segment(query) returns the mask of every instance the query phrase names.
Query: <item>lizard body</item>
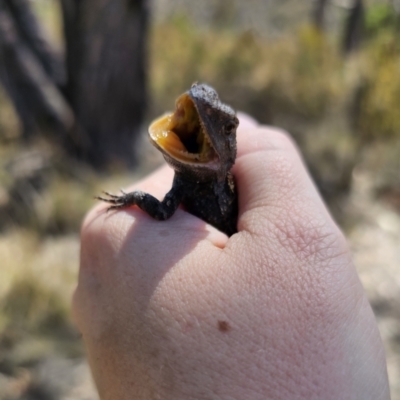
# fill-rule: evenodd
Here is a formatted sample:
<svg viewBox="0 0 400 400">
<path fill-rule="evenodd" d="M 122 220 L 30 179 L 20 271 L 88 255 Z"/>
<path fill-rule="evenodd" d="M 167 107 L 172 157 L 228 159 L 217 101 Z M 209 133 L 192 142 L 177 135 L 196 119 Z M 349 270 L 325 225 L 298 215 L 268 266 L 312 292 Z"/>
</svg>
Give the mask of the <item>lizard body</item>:
<svg viewBox="0 0 400 400">
<path fill-rule="evenodd" d="M 218 229 L 230 236 L 236 232 L 237 217 L 238 211 L 237 194 L 233 178 L 230 172 L 236 157 L 236 129 L 239 123 L 234 111 L 231 107 L 221 103 L 215 90 L 206 84 L 193 84 L 189 91 L 180 96 L 176 102 L 176 109 L 174 113 L 165 115 L 154 121 L 149 127 L 150 141 L 163 155 L 166 161 L 174 170 L 175 174 L 172 187 L 163 200 L 159 201 L 149 194 L 139 191 L 124 193 L 118 196 L 105 192 L 108 197 L 96 197 L 101 200 L 113 204 L 107 209 L 112 210 L 136 205 L 157 220 L 166 220 L 172 216 L 180 204 L 189 212 L 214 226 Z"/>
</svg>

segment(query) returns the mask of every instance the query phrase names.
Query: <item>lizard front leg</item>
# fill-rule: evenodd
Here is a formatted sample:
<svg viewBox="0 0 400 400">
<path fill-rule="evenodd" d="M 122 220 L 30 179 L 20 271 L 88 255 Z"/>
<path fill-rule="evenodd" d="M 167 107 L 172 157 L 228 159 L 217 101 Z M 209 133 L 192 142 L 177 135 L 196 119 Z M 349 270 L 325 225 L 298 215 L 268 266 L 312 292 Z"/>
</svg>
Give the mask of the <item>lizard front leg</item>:
<svg viewBox="0 0 400 400">
<path fill-rule="evenodd" d="M 162 201 L 160 201 L 151 195 L 141 191 L 137 191 L 126 193 L 121 190 L 122 195 L 118 196 L 107 192 L 103 192 L 107 197 L 96 196 L 95 198 L 102 201 L 112 204 L 106 211 L 121 209 L 136 205 L 156 220 L 167 220 L 173 215 L 181 202 L 183 196 L 183 192 L 180 187 L 175 186 L 170 190 Z"/>
</svg>

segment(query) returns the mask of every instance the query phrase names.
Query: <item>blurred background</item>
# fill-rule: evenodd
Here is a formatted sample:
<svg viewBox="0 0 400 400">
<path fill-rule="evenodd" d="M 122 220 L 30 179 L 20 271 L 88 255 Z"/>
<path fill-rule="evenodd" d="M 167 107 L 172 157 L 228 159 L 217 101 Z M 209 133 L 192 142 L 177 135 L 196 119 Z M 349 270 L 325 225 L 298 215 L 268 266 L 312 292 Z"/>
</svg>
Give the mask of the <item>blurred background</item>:
<svg viewBox="0 0 400 400">
<path fill-rule="evenodd" d="M 84 214 L 94 204 L 93 195 L 104 189 L 117 191 L 163 163 L 162 156 L 148 144 L 146 131 L 150 120 L 174 107 L 174 99 L 195 81 L 208 83 L 216 88 L 224 102 L 250 114 L 263 123 L 276 125 L 289 131 L 300 147 L 312 176 L 335 218 L 347 235 L 358 271 L 374 310 L 385 345 L 393 400 L 400 399 L 400 0 L 248 0 L 244 2 L 237 0 L 152 0 L 0 0 L 0 400 L 96 399 L 80 338 L 70 319 L 70 299 L 76 281 L 79 258 L 79 228 Z"/>
</svg>

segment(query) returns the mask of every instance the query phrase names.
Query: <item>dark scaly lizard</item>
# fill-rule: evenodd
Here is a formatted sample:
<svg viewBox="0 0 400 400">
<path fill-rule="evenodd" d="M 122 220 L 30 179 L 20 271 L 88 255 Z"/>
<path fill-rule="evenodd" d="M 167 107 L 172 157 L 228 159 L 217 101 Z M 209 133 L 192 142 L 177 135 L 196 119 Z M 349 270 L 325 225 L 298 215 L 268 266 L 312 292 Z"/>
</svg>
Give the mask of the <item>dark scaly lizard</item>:
<svg viewBox="0 0 400 400">
<path fill-rule="evenodd" d="M 229 106 L 221 103 L 215 90 L 208 85 L 194 83 L 188 92 L 181 95 L 176 101 L 176 111 L 172 114 L 167 114 L 155 120 L 149 127 L 150 141 L 163 155 L 167 163 L 174 169 L 175 173 L 172 188 L 161 202 L 149 194 L 139 191 L 123 193 L 119 196 L 104 192 L 107 197 L 96 197 L 97 199 L 113 204 L 107 210 L 114 210 L 136 205 L 157 220 L 165 220 L 173 216 L 180 203 L 189 212 L 214 226 L 229 236 L 237 232 L 237 222 L 238 208 L 237 195 L 233 178 L 230 172 L 236 157 L 236 129 L 239 122 L 233 109 Z"/>
</svg>

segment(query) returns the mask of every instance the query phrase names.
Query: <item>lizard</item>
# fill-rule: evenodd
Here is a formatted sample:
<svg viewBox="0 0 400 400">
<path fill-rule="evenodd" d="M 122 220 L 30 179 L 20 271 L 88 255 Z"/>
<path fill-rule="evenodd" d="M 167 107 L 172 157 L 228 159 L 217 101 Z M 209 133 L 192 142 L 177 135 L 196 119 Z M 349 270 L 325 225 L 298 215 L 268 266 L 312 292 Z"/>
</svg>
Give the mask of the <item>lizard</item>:
<svg viewBox="0 0 400 400">
<path fill-rule="evenodd" d="M 180 205 L 187 211 L 215 227 L 229 236 L 237 232 L 238 200 L 234 179 L 230 171 L 236 160 L 236 130 L 239 122 L 235 112 L 231 107 L 221 102 L 216 91 L 211 87 L 205 84 L 194 83 L 189 90 L 177 98 L 175 112 L 163 115 L 149 125 L 149 141 L 161 152 L 167 162 L 174 170 L 174 177 L 172 187 L 161 202 L 150 194 L 141 191 L 125 192 L 121 190 L 122 195 L 115 195 L 108 192 L 103 192 L 105 196 L 95 196 L 100 200 L 112 205 L 106 210 L 116 210 L 136 205 L 156 220 L 166 220 L 172 216 Z"/>
</svg>

